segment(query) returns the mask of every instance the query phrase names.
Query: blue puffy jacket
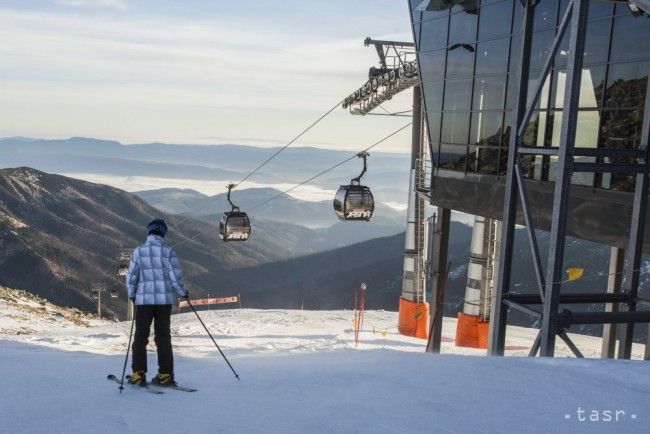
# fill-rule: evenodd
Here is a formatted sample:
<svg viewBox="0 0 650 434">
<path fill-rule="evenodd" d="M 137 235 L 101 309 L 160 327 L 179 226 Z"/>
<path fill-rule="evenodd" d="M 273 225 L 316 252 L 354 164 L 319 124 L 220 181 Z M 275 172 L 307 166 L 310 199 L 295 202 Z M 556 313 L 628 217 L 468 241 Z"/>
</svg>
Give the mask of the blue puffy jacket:
<svg viewBox="0 0 650 434">
<path fill-rule="evenodd" d="M 174 303 L 176 294 L 182 297 L 187 295 L 187 291 L 184 285 L 180 263 L 174 249 L 166 245 L 164 238 L 156 235 L 149 235 L 145 243 L 134 250 L 132 254 L 128 273 L 126 279 L 128 294 L 129 298 L 135 298 L 135 305 L 161 305 Z"/>
</svg>

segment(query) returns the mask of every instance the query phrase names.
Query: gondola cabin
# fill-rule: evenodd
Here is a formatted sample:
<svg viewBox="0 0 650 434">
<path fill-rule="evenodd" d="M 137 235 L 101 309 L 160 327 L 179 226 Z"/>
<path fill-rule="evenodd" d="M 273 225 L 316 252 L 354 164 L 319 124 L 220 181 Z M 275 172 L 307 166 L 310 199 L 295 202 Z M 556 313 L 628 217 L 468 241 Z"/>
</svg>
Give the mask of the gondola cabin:
<svg viewBox="0 0 650 434">
<path fill-rule="evenodd" d="M 363 160 L 363 170 L 357 177 L 352 179 L 348 185 L 341 185 L 334 198 L 333 205 L 335 213 L 339 219 L 347 221 L 369 221 L 373 216 L 375 205 L 373 194 L 369 188 L 361 184 L 361 179 L 367 171 L 367 161 L 368 153 L 364 151 L 356 155 Z"/>
<path fill-rule="evenodd" d="M 225 212 L 222 217 L 219 224 L 219 238 L 226 242 L 231 241 L 247 241 L 250 236 L 251 230 L 250 220 L 245 212 L 237 211 L 231 211 L 229 212 Z"/>
<path fill-rule="evenodd" d="M 117 255 L 118 265 L 117 276 L 127 276 L 129 268 L 130 265 L 131 249 L 125 248 L 120 248 Z"/>
<path fill-rule="evenodd" d="M 227 185 L 227 200 L 231 207 L 231 210 L 224 213 L 219 223 L 219 238 L 225 242 L 234 241 L 246 241 L 249 239 L 251 231 L 251 226 L 250 221 L 246 213 L 240 210 L 231 200 L 231 190 L 237 186 L 231 183 Z"/>
<path fill-rule="evenodd" d="M 373 194 L 368 187 L 360 185 L 351 184 L 340 186 L 333 203 L 335 213 L 340 220 L 353 220 L 369 221 L 373 215 L 375 206 Z"/>
</svg>

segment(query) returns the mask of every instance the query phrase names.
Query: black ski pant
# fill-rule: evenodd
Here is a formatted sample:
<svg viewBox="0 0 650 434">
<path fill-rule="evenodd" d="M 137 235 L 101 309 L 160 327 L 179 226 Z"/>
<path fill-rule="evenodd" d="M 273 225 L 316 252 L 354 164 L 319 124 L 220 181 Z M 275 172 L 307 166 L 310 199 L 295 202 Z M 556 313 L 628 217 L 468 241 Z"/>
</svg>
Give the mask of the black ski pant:
<svg viewBox="0 0 650 434">
<path fill-rule="evenodd" d="M 173 354 L 171 342 L 170 327 L 171 305 L 137 305 L 135 308 L 135 334 L 132 349 L 132 367 L 133 371 L 142 371 L 147 372 L 147 352 L 146 348 L 148 343 L 151 325 L 153 320 L 155 336 L 154 339 L 157 349 L 158 359 L 158 373 L 173 374 Z"/>
</svg>

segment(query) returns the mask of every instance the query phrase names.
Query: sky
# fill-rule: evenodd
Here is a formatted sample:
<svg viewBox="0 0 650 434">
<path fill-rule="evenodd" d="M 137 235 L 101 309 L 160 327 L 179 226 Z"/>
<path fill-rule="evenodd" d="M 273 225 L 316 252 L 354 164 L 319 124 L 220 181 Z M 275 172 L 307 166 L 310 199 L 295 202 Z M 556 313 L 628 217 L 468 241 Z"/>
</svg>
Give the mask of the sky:
<svg viewBox="0 0 650 434">
<path fill-rule="evenodd" d="M 260 0 L 256 1 L 192 0 L 175 1 L 163 0 L 0 0 L 0 121 L 0 137 L 21 136 L 47 138 L 82 136 L 118 140 L 126 144 L 152 142 L 206 144 L 234 143 L 276 147 L 284 143 L 366 81 L 368 68 L 378 63 L 374 48 L 363 46 L 365 36 L 412 41 L 407 0 Z M 409 122 L 408 117 L 354 116 L 339 108 L 297 143 L 303 145 L 352 150 L 361 149 Z M 410 134 L 408 129 L 380 147 L 383 152 L 409 152 Z M 389 111 L 410 110 L 411 96 L 407 91 L 385 106 Z"/>
</svg>

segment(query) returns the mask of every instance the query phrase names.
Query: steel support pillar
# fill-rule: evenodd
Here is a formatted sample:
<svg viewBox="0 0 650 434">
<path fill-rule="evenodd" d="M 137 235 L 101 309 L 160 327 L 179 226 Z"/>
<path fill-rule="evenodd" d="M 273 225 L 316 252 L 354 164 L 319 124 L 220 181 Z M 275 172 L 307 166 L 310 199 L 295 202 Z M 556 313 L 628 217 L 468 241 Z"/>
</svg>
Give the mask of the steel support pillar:
<svg viewBox="0 0 650 434">
<path fill-rule="evenodd" d="M 500 249 L 498 257 L 498 268 L 490 328 L 488 355 L 503 355 L 505 348 L 505 336 L 507 321 L 507 307 L 502 302 L 503 298 L 510 290 L 513 249 L 517 204 L 518 187 L 515 172 L 515 165 L 517 161 L 518 131 L 525 113 L 529 75 L 530 55 L 532 37 L 534 6 L 532 0 L 528 0 L 524 7 L 521 25 L 518 70 L 517 68 L 516 103 L 514 110 L 516 123 L 516 128 L 511 129 L 508 155 L 507 172 L 505 183 L 504 207 Z"/>
<path fill-rule="evenodd" d="M 622 275 L 624 263 L 624 249 L 612 247 L 611 249 L 607 288 L 607 294 L 620 294 L 621 289 Z M 603 332 L 601 354 L 601 358 L 606 358 L 610 359 L 615 358 L 616 353 L 617 331 L 617 324 L 603 324 Z M 606 303 L 605 312 L 619 312 L 619 303 L 614 303 Z"/>
<path fill-rule="evenodd" d="M 446 276 L 444 275 L 448 262 L 448 248 L 449 238 L 451 209 L 439 207 L 434 224 L 434 231 L 431 238 L 431 243 L 429 260 L 431 268 L 431 272 L 429 273 L 431 285 L 431 296 L 430 315 L 431 331 L 427 348 L 428 352 L 435 353 L 439 353 L 441 344 L 441 333 L 443 321 L 443 311 L 444 297 L 442 297 L 443 286 Z"/>
<path fill-rule="evenodd" d="M 425 301 L 424 286 L 423 278 L 424 274 L 422 259 L 424 255 L 424 214 L 425 202 L 417 192 L 416 186 L 419 173 L 418 161 L 422 154 L 422 139 L 423 133 L 422 102 L 420 86 L 413 86 L 413 107 L 412 140 L 411 161 L 406 233 L 404 265 L 402 289 L 402 298 L 406 300 L 419 303 Z"/>
<path fill-rule="evenodd" d="M 558 331 L 558 314 L 561 286 L 563 278 L 563 262 L 564 256 L 569 194 L 572 176 L 573 152 L 575 141 L 585 39 L 589 0 L 573 0 L 569 43 L 568 50 L 570 54 L 567 63 L 567 75 L 557 163 L 556 165 L 557 175 L 555 186 L 547 270 L 546 287 L 541 332 L 540 355 L 550 357 L 554 356 L 556 336 Z"/>
</svg>

